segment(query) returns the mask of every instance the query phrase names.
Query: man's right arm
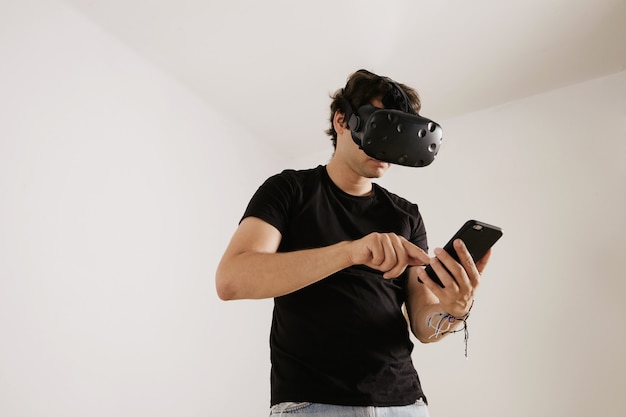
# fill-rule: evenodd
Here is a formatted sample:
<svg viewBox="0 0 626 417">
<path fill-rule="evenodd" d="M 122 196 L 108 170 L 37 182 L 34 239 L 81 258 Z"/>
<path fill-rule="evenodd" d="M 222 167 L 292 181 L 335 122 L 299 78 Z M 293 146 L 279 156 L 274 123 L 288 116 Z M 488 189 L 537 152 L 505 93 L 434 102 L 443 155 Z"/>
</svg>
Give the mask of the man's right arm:
<svg viewBox="0 0 626 417">
<path fill-rule="evenodd" d="M 216 286 L 219 297 L 224 300 L 272 298 L 290 293 L 320 280 L 350 265 L 347 256 L 341 255 L 346 242 L 322 248 L 280 253 L 276 253 L 281 240 L 281 234 L 275 227 L 257 217 L 247 217 L 240 224 L 233 236 L 218 266 L 216 274 Z"/>
<path fill-rule="evenodd" d="M 256 217 L 247 217 L 240 224 L 233 236 L 218 266 L 216 274 L 216 286 L 218 295 L 222 300 L 271 298 L 291 293 L 323 279 L 334 273 L 352 265 L 362 264 L 384 272 L 384 278 L 393 278 L 399 276 L 408 265 L 421 265 L 429 260 L 428 256 L 420 249 L 403 238 L 391 233 L 372 233 L 358 240 L 350 242 L 341 242 L 326 247 L 279 253 L 277 251 L 282 237 L 280 232 L 270 224 Z"/>
</svg>

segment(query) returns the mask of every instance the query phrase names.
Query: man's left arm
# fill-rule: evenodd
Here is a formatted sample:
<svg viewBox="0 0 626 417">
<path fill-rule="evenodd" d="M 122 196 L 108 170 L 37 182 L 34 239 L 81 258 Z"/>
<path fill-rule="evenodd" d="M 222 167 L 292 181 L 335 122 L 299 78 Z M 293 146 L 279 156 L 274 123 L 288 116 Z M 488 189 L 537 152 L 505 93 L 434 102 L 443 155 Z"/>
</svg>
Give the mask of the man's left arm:
<svg viewBox="0 0 626 417">
<path fill-rule="evenodd" d="M 439 340 L 448 333 L 458 328 L 469 313 L 474 301 L 475 294 L 480 282 L 480 276 L 487 264 L 491 253 L 490 251 L 479 261 L 475 263 L 462 241 L 457 239 L 454 246 L 461 262 L 457 262 L 446 252 L 440 248 L 435 249 L 436 258 L 431 258 L 431 266 L 445 286 L 443 289 L 429 278 L 423 267 L 410 267 L 408 279 L 408 290 L 407 309 L 411 330 L 418 340 L 424 343 L 434 342 Z"/>
</svg>

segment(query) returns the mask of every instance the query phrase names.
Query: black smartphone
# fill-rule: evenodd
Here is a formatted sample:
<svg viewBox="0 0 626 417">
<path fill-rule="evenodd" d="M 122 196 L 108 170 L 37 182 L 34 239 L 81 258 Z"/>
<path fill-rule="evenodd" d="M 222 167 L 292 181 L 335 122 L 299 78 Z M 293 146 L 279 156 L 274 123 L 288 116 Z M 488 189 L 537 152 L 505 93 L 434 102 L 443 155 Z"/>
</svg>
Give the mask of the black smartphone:
<svg viewBox="0 0 626 417">
<path fill-rule="evenodd" d="M 448 242 L 443 249 L 453 257 L 459 263 L 459 258 L 453 246 L 453 242 L 458 238 L 464 242 L 474 261 L 480 260 L 495 243 L 499 240 L 503 233 L 499 227 L 475 220 L 468 220 Z M 430 278 L 441 287 L 446 288 L 429 264 L 425 269 Z"/>
</svg>

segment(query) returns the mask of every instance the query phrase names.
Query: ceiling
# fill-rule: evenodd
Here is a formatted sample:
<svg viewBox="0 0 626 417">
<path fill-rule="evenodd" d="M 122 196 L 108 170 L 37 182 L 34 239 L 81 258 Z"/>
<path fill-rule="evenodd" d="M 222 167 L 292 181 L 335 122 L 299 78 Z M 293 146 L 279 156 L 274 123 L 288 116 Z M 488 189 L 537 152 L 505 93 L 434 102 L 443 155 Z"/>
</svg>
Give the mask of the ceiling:
<svg viewBox="0 0 626 417">
<path fill-rule="evenodd" d="M 460 0 L 317 0 L 305 2 L 292 0 L 245 1 L 241 0 L 64 0 L 68 4 L 141 55 L 186 85 L 211 106 L 225 113 L 262 140 L 274 145 L 288 157 L 306 152 L 329 151 L 331 146 L 323 132 L 327 126 L 329 94 L 344 85 L 348 75 L 361 67 L 415 87 L 423 98 L 422 115 L 440 120 L 491 107 L 510 101 L 617 72 L 626 70 L 626 0 L 529 0 L 519 1 L 485 0 L 464 1 Z"/>
</svg>

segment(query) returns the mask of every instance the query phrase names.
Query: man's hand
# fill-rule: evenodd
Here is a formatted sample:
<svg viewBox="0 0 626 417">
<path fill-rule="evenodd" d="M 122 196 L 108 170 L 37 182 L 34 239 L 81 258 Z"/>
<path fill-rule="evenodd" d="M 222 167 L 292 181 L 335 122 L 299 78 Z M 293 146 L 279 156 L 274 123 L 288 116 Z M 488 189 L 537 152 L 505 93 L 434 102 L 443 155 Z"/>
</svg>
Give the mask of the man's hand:
<svg viewBox="0 0 626 417">
<path fill-rule="evenodd" d="M 467 314 L 473 302 L 476 291 L 480 283 L 480 277 L 488 262 L 491 254 L 490 249 L 482 259 L 475 264 L 465 244 L 458 238 L 453 244 L 461 263 L 455 261 L 445 250 L 438 248 L 434 251 L 436 258 L 430 259 L 429 263 L 446 288 L 442 288 L 431 280 L 423 268 L 418 271 L 418 275 L 428 289 L 437 296 L 443 309 L 450 314 L 456 317 L 461 317 Z"/>
<path fill-rule="evenodd" d="M 380 271 L 384 273 L 383 277 L 388 279 L 395 278 L 402 274 L 408 266 L 412 266 L 423 265 L 429 263 L 430 259 L 424 251 L 404 238 L 393 233 L 373 233 L 350 243 L 348 255 L 350 263 L 356 265 L 361 264 Z"/>
</svg>

